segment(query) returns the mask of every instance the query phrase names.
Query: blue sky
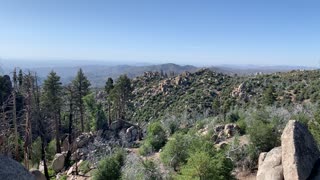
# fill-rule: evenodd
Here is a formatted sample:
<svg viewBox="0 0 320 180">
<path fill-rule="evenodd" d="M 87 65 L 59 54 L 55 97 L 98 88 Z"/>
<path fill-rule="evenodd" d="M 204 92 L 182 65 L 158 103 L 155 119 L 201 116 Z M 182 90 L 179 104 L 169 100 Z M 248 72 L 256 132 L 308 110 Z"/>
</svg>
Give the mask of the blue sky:
<svg viewBox="0 0 320 180">
<path fill-rule="evenodd" d="M 172 62 L 182 64 L 206 65 L 227 64 L 292 65 L 320 66 L 320 1 L 311 0 L 173 0 L 52 0 L 0 0 L 0 59 L 23 59 L 50 60 L 57 59 L 121 61 L 158 63 Z"/>
</svg>

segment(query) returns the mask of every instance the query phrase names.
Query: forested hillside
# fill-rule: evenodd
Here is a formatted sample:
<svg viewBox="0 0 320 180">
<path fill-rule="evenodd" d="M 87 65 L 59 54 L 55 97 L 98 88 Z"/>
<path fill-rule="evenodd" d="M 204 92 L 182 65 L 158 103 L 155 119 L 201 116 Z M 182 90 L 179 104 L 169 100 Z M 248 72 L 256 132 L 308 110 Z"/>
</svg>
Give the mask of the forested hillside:
<svg viewBox="0 0 320 180">
<path fill-rule="evenodd" d="M 251 76 L 228 75 L 203 68 L 193 72 L 183 72 L 179 74 L 167 73 L 160 70 L 144 72 L 141 76 L 131 78 L 124 74 L 115 79 L 110 77 L 103 80 L 104 88 L 94 88 L 81 68 L 68 83 L 62 83 L 60 75 L 52 70 L 41 84 L 37 73 L 15 69 L 12 74 L 0 76 L 0 103 L 1 107 L 0 152 L 22 163 L 27 169 L 36 168 L 48 179 L 60 178 L 65 179 L 83 175 L 93 179 L 230 179 L 255 176 L 258 166 L 258 158 L 260 153 L 269 151 L 281 144 L 281 134 L 288 121 L 293 118 L 305 126 L 310 131 L 318 146 L 320 145 L 320 113 L 318 104 L 320 97 L 320 70 L 303 71 L 299 70 L 279 73 L 250 75 Z"/>
</svg>

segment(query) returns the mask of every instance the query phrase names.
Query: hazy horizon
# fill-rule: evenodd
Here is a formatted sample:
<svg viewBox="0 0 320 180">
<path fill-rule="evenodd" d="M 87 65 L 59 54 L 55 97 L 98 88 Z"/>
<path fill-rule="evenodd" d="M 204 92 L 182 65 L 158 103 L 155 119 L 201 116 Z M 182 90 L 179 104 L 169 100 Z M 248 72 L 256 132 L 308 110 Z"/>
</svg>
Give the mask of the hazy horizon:
<svg viewBox="0 0 320 180">
<path fill-rule="evenodd" d="M 0 66 L 7 68 L 11 68 L 15 67 L 22 68 L 35 68 L 66 67 L 74 67 L 97 66 L 106 66 L 110 67 L 115 66 L 149 66 L 167 64 L 174 64 L 178 65 L 183 66 L 189 65 L 201 68 L 202 67 L 221 67 L 242 68 L 277 67 L 296 67 L 315 68 L 319 68 L 320 64 L 315 66 L 302 65 L 284 64 L 250 64 L 238 63 L 240 64 L 224 63 L 201 64 L 193 63 L 187 64 L 172 62 L 167 62 L 161 63 L 153 62 L 131 61 L 125 61 L 91 60 L 70 60 L 72 59 L 66 60 L 61 59 L 55 60 L 42 60 L 38 59 L 34 60 L 28 59 L 0 59 Z"/>
</svg>

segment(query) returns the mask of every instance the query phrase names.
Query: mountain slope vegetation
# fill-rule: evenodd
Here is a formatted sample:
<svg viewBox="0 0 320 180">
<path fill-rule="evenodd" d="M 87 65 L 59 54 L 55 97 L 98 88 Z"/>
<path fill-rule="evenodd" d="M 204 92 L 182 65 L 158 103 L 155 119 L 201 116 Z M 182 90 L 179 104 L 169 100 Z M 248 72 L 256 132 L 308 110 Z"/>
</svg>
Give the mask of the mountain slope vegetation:
<svg viewBox="0 0 320 180">
<path fill-rule="evenodd" d="M 320 146 L 320 113 L 319 108 L 320 90 L 320 70 L 295 70 L 288 72 L 243 76 L 226 74 L 205 68 L 195 70 L 191 67 L 191 72 L 184 70 L 189 68 L 172 65 L 158 67 L 153 71 L 146 71 L 141 75 L 133 78 L 129 75 L 121 75 L 115 79 L 111 77 L 100 82 L 105 88 L 95 88 L 84 70 L 80 69 L 73 79 L 66 84 L 62 84 L 59 73 L 50 71 L 42 87 L 36 73 L 14 70 L 13 77 L 6 75 L 0 77 L 1 107 L 0 141 L 1 145 L 0 152 L 22 163 L 30 170 L 32 166 L 40 169 L 47 179 L 56 177 L 78 177 L 78 162 L 80 165 L 79 171 L 94 179 L 127 179 L 232 179 L 242 172 L 256 173 L 259 155 L 281 145 L 281 133 L 289 120 L 294 119 L 305 125 Z M 166 72 L 162 69 L 171 67 L 181 73 Z M 110 175 L 110 171 L 117 172 Z"/>
</svg>

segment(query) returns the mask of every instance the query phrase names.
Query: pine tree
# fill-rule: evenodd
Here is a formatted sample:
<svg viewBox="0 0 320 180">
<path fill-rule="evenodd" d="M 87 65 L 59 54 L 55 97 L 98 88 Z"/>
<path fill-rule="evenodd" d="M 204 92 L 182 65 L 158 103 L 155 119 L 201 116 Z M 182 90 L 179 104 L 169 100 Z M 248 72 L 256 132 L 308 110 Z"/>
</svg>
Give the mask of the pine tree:
<svg viewBox="0 0 320 180">
<path fill-rule="evenodd" d="M 107 94 L 107 98 L 108 114 L 108 125 L 110 126 L 112 121 L 111 116 L 111 107 L 112 105 L 110 93 L 113 88 L 114 88 L 113 79 L 109 77 L 106 83 L 105 87 L 105 91 Z"/>
<path fill-rule="evenodd" d="M 75 93 L 76 101 L 75 106 L 79 109 L 80 115 L 81 130 L 83 133 L 84 129 L 84 110 L 83 97 L 89 94 L 89 88 L 91 84 L 90 83 L 86 76 L 84 74 L 81 68 L 80 68 L 77 74 L 77 75 L 73 81 L 73 85 L 75 89 Z"/>
<path fill-rule="evenodd" d="M 105 87 L 105 92 L 108 94 L 110 94 L 110 91 L 114 88 L 114 84 L 112 83 L 114 83 L 112 78 L 110 76 L 107 80 Z"/>
<path fill-rule="evenodd" d="M 18 79 L 19 87 L 20 89 L 23 83 L 23 73 L 21 69 L 19 70 Z"/>
<path fill-rule="evenodd" d="M 55 129 L 56 145 L 56 149 L 57 153 L 61 153 L 60 138 L 60 126 L 59 122 L 60 116 L 60 111 L 62 103 L 61 94 L 62 96 L 62 84 L 60 81 L 60 77 L 53 71 L 51 71 L 47 78 L 44 82 L 43 90 L 42 103 L 44 104 L 41 106 L 45 108 L 49 118 L 54 119 Z"/>
<path fill-rule="evenodd" d="M 39 86 L 38 85 L 38 79 L 36 73 L 34 76 L 34 82 L 32 90 L 33 90 L 33 96 L 35 104 L 34 112 L 36 121 L 36 128 L 40 137 L 41 141 L 41 159 L 43 163 L 44 171 L 44 172 L 46 179 L 49 179 L 49 175 L 48 170 L 46 158 L 46 153 L 45 149 L 46 145 L 46 132 L 47 126 L 46 128 L 43 116 L 44 115 L 43 110 L 40 106 L 40 99 L 41 95 Z"/>
<path fill-rule="evenodd" d="M 73 122 L 74 104 L 74 98 L 75 100 L 74 93 L 75 91 L 73 86 L 72 85 L 68 85 L 66 88 L 67 99 L 69 106 L 69 114 L 68 131 L 68 142 L 69 144 L 66 158 L 65 162 L 65 166 L 66 168 L 70 167 L 71 163 L 70 161 L 71 155 L 71 146 L 73 138 L 72 139 Z"/>
<path fill-rule="evenodd" d="M 133 89 L 131 86 L 131 82 L 127 75 L 121 75 L 117 81 L 114 87 L 111 92 L 111 96 L 113 103 L 114 108 L 116 111 L 116 117 L 118 118 L 125 119 L 126 117 L 126 112 L 130 106 L 130 101 L 132 97 L 132 93 Z"/>
</svg>

